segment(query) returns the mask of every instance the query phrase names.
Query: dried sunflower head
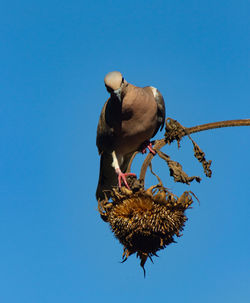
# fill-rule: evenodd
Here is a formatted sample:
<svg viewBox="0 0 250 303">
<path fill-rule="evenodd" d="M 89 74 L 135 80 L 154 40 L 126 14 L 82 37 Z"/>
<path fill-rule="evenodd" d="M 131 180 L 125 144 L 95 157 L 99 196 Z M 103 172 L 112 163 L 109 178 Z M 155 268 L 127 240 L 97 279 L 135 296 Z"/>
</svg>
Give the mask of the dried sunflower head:
<svg viewBox="0 0 250 303">
<path fill-rule="evenodd" d="M 146 190 L 142 188 L 136 191 L 129 190 L 124 187 L 119 191 L 114 188 L 111 193 L 112 203 L 105 201 L 99 202 L 99 211 L 104 221 L 108 222 L 113 232 L 116 237 L 124 247 L 123 261 L 126 261 L 129 256 L 135 253 L 141 260 L 141 264 L 145 274 L 144 265 L 148 257 L 151 258 L 158 251 L 164 248 L 174 241 L 174 236 L 179 237 L 187 218 L 184 214 L 185 210 L 193 203 L 192 192 L 184 192 L 179 198 L 170 192 L 160 184 L 158 184 Z"/>
</svg>

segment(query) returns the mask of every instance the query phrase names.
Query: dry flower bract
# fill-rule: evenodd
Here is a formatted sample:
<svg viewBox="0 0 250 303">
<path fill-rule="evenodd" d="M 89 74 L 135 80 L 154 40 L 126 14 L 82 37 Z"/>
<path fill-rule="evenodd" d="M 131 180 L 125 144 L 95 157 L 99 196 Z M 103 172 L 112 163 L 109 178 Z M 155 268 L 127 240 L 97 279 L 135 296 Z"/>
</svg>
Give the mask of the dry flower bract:
<svg viewBox="0 0 250 303">
<path fill-rule="evenodd" d="M 160 184 L 145 190 L 142 188 L 136 191 L 130 191 L 124 187 L 119 191 L 116 189 L 112 189 L 112 203 L 105 201 L 99 202 L 99 211 L 104 221 L 108 222 L 113 232 L 116 237 L 124 247 L 123 262 L 131 255 L 135 253 L 141 260 L 141 264 L 145 274 L 144 265 L 148 257 L 152 260 L 152 256 L 156 255 L 156 252 L 164 248 L 171 243 L 175 242 L 174 236 L 181 236 L 180 232 L 183 230 L 184 224 L 187 219 L 184 213 L 187 208 L 193 203 L 192 192 L 184 192 L 179 198 L 170 192 Z"/>
</svg>

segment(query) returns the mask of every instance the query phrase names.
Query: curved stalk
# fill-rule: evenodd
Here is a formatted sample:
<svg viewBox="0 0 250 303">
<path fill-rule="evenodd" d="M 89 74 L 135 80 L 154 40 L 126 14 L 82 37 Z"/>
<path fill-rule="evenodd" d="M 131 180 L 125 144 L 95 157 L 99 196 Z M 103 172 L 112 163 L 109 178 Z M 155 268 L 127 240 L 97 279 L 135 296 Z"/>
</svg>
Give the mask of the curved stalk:
<svg viewBox="0 0 250 303">
<path fill-rule="evenodd" d="M 250 126 L 250 119 L 240 119 L 238 120 L 232 120 L 222 121 L 211 123 L 204 124 L 188 128 L 183 127 L 180 134 L 179 134 L 181 138 L 185 136 L 190 134 L 213 129 L 226 127 L 245 126 Z M 150 153 L 149 153 L 143 163 L 140 173 L 140 179 L 144 182 L 147 169 L 152 160 L 154 156 Z M 156 140 L 155 143 L 154 148 L 156 151 L 161 149 L 161 148 L 167 144 L 167 142 L 165 138 L 164 139 Z"/>
</svg>

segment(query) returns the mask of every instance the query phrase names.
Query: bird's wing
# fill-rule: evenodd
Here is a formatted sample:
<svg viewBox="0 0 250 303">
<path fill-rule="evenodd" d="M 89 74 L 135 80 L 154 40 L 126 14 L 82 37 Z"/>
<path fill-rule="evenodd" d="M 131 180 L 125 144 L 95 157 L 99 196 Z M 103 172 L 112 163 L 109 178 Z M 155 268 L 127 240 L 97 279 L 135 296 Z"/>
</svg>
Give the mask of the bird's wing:
<svg viewBox="0 0 250 303">
<path fill-rule="evenodd" d="M 112 148 L 114 139 L 114 129 L 113 131 L 112 125 L 109 125 L 106 120 L 107 120 L 106 115 L 107 117 L 106 112 L 107 106 L 110 99 L 108 99 L 105 103 L 102 109 L 99 120 L 97 130 L 96 144 L 98 148 L 98 150 L 100 155 L 103 151 L 107 151 L 112 152 Z"/>
<path fill-rule="evenodd" d="M 164 99 L 159 90 L 154 88 L 155 92 L 154 93 L 155 100 L 157 104 L 157 127 L 155 131 L 153 136 L 155 136 L 159 129 L 162 130 L 165 123 L 165 104 Z"/>
<path fill-rule="evenodd" d="M 103 152 L 101 155 L 100 163 L 99 178 L 98 184 L 96 192 L 96 199 L 99 200 L 103 200 L 105 197 L 105 192 L 108 198 L 110 196 L 108 190 L 110 190 L 112 187 L 117 185 L 117 175 L 113 167 L 112 166 L 112 160 L 113 162 L 112 155 L 109 153 Z"/>
</svg>

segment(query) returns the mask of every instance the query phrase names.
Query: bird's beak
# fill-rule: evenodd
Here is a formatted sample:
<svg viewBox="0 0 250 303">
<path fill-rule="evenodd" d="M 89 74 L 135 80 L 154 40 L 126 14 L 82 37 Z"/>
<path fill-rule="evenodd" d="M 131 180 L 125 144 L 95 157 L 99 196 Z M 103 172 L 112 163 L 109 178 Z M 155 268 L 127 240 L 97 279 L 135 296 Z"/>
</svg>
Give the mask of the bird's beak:
<svg viewBox="0 0 250 303">
<path fill-rule="evenodd" d="M 119 89 L 113 91 L 116 96 L 119 100 L 121 103 L 121 88 L 117 88 Z"/>
</svg>

